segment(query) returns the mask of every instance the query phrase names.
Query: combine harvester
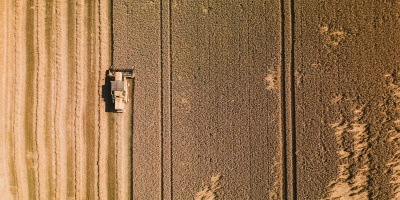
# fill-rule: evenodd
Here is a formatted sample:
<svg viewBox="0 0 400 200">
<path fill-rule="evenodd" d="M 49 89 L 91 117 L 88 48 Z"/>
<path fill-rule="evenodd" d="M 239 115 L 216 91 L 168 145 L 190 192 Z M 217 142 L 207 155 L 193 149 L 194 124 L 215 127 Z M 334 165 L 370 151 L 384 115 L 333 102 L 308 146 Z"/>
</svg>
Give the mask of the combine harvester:
<svg viewBox="0 0 400 200">
<path fill-rule="evenodd" d="M 127 80 L 128 78 L 130 79 L 134 78 L 133 68 L 129 69 L 115 69 L 111 68 L 108 72 L 108 75 L 111 79 L 111 93 L 114 106 L 116 112 L 121 113 L 125 112 L 124 105 L 125 107 L 125 103 L 129 102 L 128 93 L 128 87 L 130 86 Z"/>
</svg>

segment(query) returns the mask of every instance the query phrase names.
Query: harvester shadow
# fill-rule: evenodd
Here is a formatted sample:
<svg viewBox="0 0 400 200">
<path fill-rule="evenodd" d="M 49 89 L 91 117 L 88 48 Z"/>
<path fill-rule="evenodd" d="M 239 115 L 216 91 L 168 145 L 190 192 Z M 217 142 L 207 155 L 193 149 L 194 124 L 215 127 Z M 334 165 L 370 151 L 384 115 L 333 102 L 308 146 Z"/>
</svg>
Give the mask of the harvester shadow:
<svg viewBox="0 0 400 200">
<path fill-rule="evenodd" d="M 116 112 L 113 105 L 113 101 L 111 93 L 111 77 L 108 76 L 108 71 L 106 71 L 105 78 L 105 82 L 103 86 L 102 84 L 102 96 L 103 100 L 105 103 L 105 112 Z"/>
</svg>

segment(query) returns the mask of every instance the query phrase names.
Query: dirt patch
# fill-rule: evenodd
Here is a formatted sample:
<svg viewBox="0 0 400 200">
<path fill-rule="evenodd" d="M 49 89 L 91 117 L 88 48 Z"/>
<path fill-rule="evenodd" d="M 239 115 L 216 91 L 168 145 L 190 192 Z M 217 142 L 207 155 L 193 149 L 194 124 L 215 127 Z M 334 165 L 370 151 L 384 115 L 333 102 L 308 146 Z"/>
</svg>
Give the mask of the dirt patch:
<svg viewBox="0 0 400 200">
<path fill-rule="evenodd" d="M 217 200 L 218 198 L 218 191 L 222 189 L 220 185 L 220 181 L 222 177 L 221 173 L 211 177 L 211 183 L 203 188 L 203 189 L 196 194 L 195 200 Z"/>
</svg>

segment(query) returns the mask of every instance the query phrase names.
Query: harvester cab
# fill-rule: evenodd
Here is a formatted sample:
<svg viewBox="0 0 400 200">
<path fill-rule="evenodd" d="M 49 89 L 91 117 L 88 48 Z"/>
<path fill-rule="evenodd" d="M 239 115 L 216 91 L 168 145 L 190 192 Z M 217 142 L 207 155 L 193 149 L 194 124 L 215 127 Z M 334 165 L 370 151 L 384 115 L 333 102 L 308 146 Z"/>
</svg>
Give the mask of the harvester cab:
<svg viewBox="0 0 400 200">
<path fill-rule="evenodd" d="M 110 69 L 108 73 L 108 75 L 111 79 L 111 92 L 112 98 L 114 105 L 115 111 L 121 113 L 125 112 L 125 105 L 129 100 L 128 89 L 130 85 L 129 84 L 127 79 L 130 78 L 130 79 L 134 78 L 134 76 L 133 69 Z"/>
</svg>

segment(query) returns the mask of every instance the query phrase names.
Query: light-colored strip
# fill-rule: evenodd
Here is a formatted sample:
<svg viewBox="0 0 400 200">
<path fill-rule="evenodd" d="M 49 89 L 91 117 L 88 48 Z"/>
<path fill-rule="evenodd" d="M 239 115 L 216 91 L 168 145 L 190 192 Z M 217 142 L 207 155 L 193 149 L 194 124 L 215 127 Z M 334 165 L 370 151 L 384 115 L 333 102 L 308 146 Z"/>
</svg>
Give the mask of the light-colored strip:
<svg viewBox="0 0 400 200">
<path fill-rule="evenodd" d="M 86 103 L 85 99 L 87 98 L 85 93 L 86 89 L 84 88 L 86 85 L 87 79 L 86 75 L 89 68 L 86 66 L 88 38 L 87 37 L 87 26 L 85 26 L 86 21 L 87 17 L 87 7 L 84 0 L 77 0 L 76 7 L 76 75 L 76 96 L 75 119 L 76 155 L 76 199 L 86 199 L 87 187 L 86 180 L 87 180 L 85 171 L 86 167 L 86 150 L 84 141 L 83 120 L 83 114 Z"/>
<path fill-rule="evenodd" d="M 15 10 L 16 23 L 15 32 L 16 39 L 15 54 L 16 58 L 15 63 L 16 63 L 15 72 L 14 76 L 15 76 L 14 88 L 15 92 L 15 98 L 14 122 L 13 135 L 15 135 L 15 143 L 14 147 L 15 153 L 15 162 L 17 178 L 18 190 L 18 199 L 29 199 L 29 195 L 27 169 L 27 165 L 26 161 L 27 155 L 25 149 L 25 123 L 24 119 L 25 103 L 25 83 L 27 62 L 26 61 L 27 58 L 26 53 L 26 33 L 27 25 L 26 27 L 27 19 L 27 2 L 22 0 L 17 0 Z"/>
<path fill-rule="evenodd" d="M 67 149 L 68 145 L 66 127 L 67 114 L 68 104 L 67 106 L 68 84 L 68 20 L 68 1 L 57 0 L 56 5 L 57 3 L 56 15 L 57 19 L 56 22 L 57 26 L 56 33 L 57 37 L 56 46 L 56 69 L 55 73 L 56 79 L 56 121 L 55 125 L 56 145 L 56 193 L 56 199 L 67 199 Z"/>
<path fill-rule="evenodd" d="M 8 164 L 8 160 L 7 155 L 9 152 L 7 149 L 7 132 L 8 134 L 7 126 L 8 116 L 6 111 L 7 109 L 7 102 L 11 101 L 7 94 L 7 85 L 8 78 L 5 77 L 0 80 L 0 96 L 6 99 L 4 103 L 0 104 L 0 108 L 2 111 L 0 117 L 0 149 L 3 149 L 0 153 L 0 164 L 1 162 L 0 170 L 0 197 L 7 199 L 11 199 L 9 176 Z M 0 74 L 7 74 L 7 23 L 8 23 L 7 18 L 7 4 L 8 6 L 7 0 L 5 0 L 3 4 L 0 4 L 0 14 L 1 12 L 0 21 L 0 26 L 3 27 L 3 31 L 0 32 L 0 46 L 2 49 L 0 56 L 2 63 L 0 66 Z"/>
<path fill-rule="evenodd" d="M 100 100 L 99 102 L 100 106 L 99 115 L 100 119 L 99 124 L 100 131 L 99 142 L 99 148 L 98 146 L 99 154 L 99 199 L 107 199 L 109 194 L 108 187 L 111 184 L 117 184 L 115 183 L 108 183 L 108 174 L 109 172 L 108 167 L 109 147 L 108 149 L 109 141 L 108 124 L 110 119 L 108 113 L 105 113 L 105 103 L 101 99 L 102 92 L 101 89 L 105 81 L 105 71 L 110 67 L 111 63 L 111 53 L 110 49 L 111 45 L 110 14 L 110 1 L 106 0 L 98 0 L 96 7 L 97 11 L 96 22 L 99 25 L 95 27 L 97 27 L 98 31 L 96 35 L 98 39 L 97 44 L 98 49 L 98 54 L 99 62 L 97 66 L 100 66 L 99 71 L 100 76 L 99 79 L 99 92 Z"/>
</svg>

